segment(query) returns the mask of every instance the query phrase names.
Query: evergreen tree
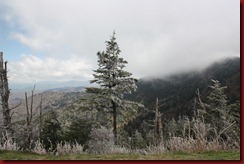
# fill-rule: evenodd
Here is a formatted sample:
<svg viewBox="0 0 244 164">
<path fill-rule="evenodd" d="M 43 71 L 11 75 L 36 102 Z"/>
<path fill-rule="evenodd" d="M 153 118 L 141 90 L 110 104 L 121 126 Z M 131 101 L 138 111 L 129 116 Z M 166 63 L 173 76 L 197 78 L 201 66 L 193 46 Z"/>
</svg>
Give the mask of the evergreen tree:
<svg viewBox="0 0 244 164">
<path fill-rule="evenodd" d="M 56 112 L 54 111 L 52 111 L 48 113 L 47 117 L 44 122 L 42 131 L 41 136 L 40 138 L 43 144 L 44 144 L 44 148 L 48 151 L 54 151 L 56 149 L 57 143 L 61 141 L 61 128 L 60 123 L 57 118 L 58 117 Z"/>
<path fill-rule="evenodd" d="M 115 31 L 110 39 L 110 40 L 105 42 L 106 44 L 106 51 L 100 51 L 97 53 L 98 59 L 98 64 L 99 68 L 96 70 L 94 70 L 94 79 L 89 82 L 98 84 L 101 86 L 98 88 L 94 87 L 86 88 L 87 93 L 92 93 L 94 102 L 97 109 L 106 112 L 112 113 L 113 127 L 113 131 L 115 142 L 117 144 L 117 115 L 122 113 L 131 105 L 137 105 L 136 103 L 124 100 L 124 94 L 129 94 L 133 91 L 136 91 L 137 87 L 135 83 L 137 80 L 131 76 L 132 74 L 124 70 L 127 61 L 120 57 L 119 56 L 120 52 L 121 52 L 115 38 Z"/>
<path fill-rule="evenodd" d="M 212 124 L 218 129 L 222 129 L 222 127 L 227 125 L 229 123 L 230 119 L 229 119 L 227 102 L 227 97 L 225 93 L 225 88 L 226 90 L 227 86 L 221 86 L 220 82 L 217 80 L 212 80 L 213 83 L 214 84 L 209 87 L 213 90 L 212 91 L 207 98 L 209 101 L 209 107 L 207 108 L 208 116 L 207 118 L 211 119 L 206 121 L 211 121 Z"/>
<path fill-rule="evenodd" d="M 73 145 L 76 142 L 82 145 L 84 145 L 89 138 L 89 136 L 91 129 L 91 123 L 86 120 L 82 119 L 77 119 L 77 118 L 72 121 L 70 126 L 69 127 L 68 131 L 66 132 L 64 137 L 67 142 L 71 142 Z"/>
<path fill-rule="evenodd" d="M 207 97 L 208 102 L 206 103 L 202 102 L 200 97 L 199 90 L 198 91 L 198 103 L 200 107 L 201 108 L 197 109 L 197 113 L 198 119 L 201 118 L 205 125 L 209 126 L 208 127 L 206 131 L 207 132 L 206 137 L 207 135 L 208 140 L 212 139 L 225 146 L 223 147 L 228 147 L 232 149 L 236 148 L 239 149 L 240 147 L 240 102 L 238 101 L 234 103 L 229 104 L 229 102 L 225 93 L 227 86 L 221 86 L 221 83 L 217 80 L 212 80 L 213 84 L 210 87 L 212 91 L 210 93 Z"/>
<path fill-rule="evenodd" d="M 228 86 L 221 86 L 221 83 L 217 80 L 212 80 L 213 84 L 209 86 L 212 90 L 210 94 L 207 97 L 208 103 L 203 103 L 199 98 L 202 109 L 199 110 L 200 114 L 202 114 L 206 123 L 211 125 L 213 127 L 214 131 L 212 131 L 211 135 L 217 135 L 220 137 L 224 138 L 225 140 L 230 138 L 233 140 L 238 141 L 239 137 L 240 123 L 240 105 L 238 101 L 237 102 L 232 104 L 228 104 L 227 95 L 226 97 L 225 91 L 227 87 Z"/>
</svg>

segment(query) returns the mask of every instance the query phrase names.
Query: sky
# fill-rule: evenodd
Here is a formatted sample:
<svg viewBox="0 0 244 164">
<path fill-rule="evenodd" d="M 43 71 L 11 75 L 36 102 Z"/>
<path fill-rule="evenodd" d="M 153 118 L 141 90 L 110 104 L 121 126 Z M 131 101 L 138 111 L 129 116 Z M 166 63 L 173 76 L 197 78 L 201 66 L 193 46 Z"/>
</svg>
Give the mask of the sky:
<svg viewBox="0 0 244 164">
<path fill-rule="evenodd" d="M 92 79 L 93 70 L 98 69 L 96 52 L 106 50 L 105 41 L 109 39 L 115 29 L 117 41 L 121 50 L 121 57 L 128 61 L 128 63 L 125 69 L 133 74 L 135 78 L 164 76 L 180 72 L 192 70 L 199 70 L 204 68 L 213 62 L 228 57 L 240 56 L 240 0 L 0 0 L 0 49 L 4 54 L 4 60 L 8 61 L 10 83 L 35 83 L 43 81 L 62 81 L 79 80 L 84 81 Z"/>
</svg>

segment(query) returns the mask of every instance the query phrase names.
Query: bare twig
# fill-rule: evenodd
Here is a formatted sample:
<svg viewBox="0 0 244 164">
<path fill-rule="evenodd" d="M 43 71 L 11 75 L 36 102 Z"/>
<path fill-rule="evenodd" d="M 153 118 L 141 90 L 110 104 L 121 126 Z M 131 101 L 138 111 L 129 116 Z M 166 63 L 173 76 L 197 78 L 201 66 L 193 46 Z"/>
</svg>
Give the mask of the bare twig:
<svg viewBox="0 0 244 164">
<path fill-rule="evenodd" d="M 21 101 L 20 103 L 10 109 L 11 110 L 12 110 L 18 107 L 23 103 Z"/>
</svg>

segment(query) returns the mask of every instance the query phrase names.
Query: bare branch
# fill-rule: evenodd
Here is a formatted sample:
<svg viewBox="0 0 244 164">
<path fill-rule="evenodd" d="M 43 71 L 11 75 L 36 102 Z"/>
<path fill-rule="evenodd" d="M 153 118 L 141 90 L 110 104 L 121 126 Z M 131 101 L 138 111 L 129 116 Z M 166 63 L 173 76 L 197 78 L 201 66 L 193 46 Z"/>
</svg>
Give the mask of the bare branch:
<svg viewBox="0 0 244 164">
<path fill-rule="evenodd" d="M 31 103 L 30 114 L 30 122 L 32 120 L 32 116 L 33 106 L 33 97 L 35 88 L 35 84 L 32 91 L 31 99 Z"/>
<path fill-rule="evenodd" d="M 237 122 L 234 122 L 220 132 L 218 136 L 220 136 L 223 132 L 227 130 Z"/>
<path fill-rule="evenodd" d="M 143 123 L 147 125 L 147 126 L 154 127 L 154 125 L 152 124 L 148 124 L 150 123 L 145 122 L 145 120 L 143 120 Z"/>
<path fill-rule="evenodd" d="M 12 110 L 18 107 L 23 103 L 21 101 L 19 104 L 11 108 L 10 110 Z"/>
<path fill-rule="evenodd" d="M 150 113 L 154 113 L 156 112 L 152 110 L 152 111 L 145 108 L 143 109 Z"/>
<path fill-rule="evenodd" d="M 13 114 L 18 112 L 12 112 L 11 115 L 11 119 L 13 115 Z"/>
<path fill-rule="evenodd" d="M 201 97 L 199 89 L 197 89 L 196 92 L 200 106 L 205 110 L 206 110 L 206 108 L 203 102 L 201 101 Z"/>
<path fill-rule="evenodd" d="M 27 125 L 29 122 L 29 111 L 28 102 L 27 93 L 25 92 L 26 108 L 27 114 L 26 120 L 27 118 Z"/>
</svg>

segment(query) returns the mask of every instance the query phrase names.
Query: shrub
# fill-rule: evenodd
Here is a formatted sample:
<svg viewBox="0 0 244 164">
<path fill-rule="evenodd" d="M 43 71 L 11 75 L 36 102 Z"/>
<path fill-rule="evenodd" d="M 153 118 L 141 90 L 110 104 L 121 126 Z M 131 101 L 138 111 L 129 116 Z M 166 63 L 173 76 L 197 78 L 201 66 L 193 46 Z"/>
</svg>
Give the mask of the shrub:
<svg viewBox="0 0 244 164">
<path fill-rule="evenodd" d="M 129 150 L 125 147 L 117 145 L 114 144 L 114 137 L 112 131 L 104 127 L 99 127 L 101 128 L 92 128 L 90 135 L 90 140 L 88 143 L 88 148 L 89 146 L 88 153 L 97 154 L 109 154 L 124 153 L 126 154 L 130 152 L 130 150 Z"/>
<path fill-rule="evenodd" d="M 15 143 L 17 142 L 14 142 L 12 138 L 11 138 L 6 134 L 3 133 L 2 136 L 0 144 L 0 150 L 20 150 L 20 147 Z"/>
<path fill-rule="evenodd" d="M 81 154 L 85 153 L 83 151 L 83 146 L 76 142 L 77 143 L 72 144 L 68 142 L 61 142 L 57 144 L 56 150 L 55 153 L 56 151 L 55 155 L 59 155 L 74 154 Z"/>
</svg>

